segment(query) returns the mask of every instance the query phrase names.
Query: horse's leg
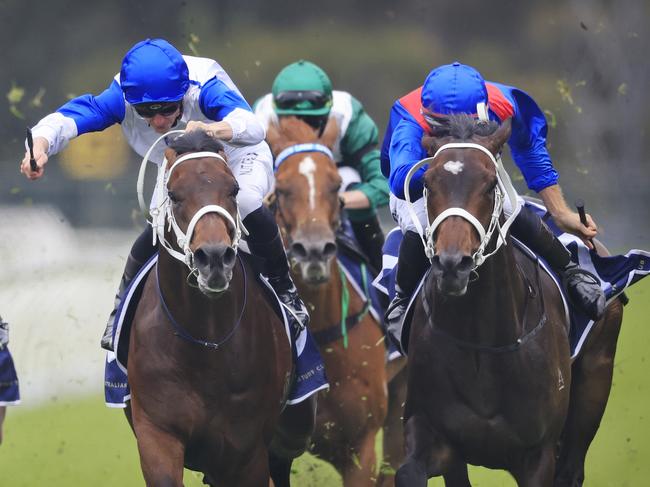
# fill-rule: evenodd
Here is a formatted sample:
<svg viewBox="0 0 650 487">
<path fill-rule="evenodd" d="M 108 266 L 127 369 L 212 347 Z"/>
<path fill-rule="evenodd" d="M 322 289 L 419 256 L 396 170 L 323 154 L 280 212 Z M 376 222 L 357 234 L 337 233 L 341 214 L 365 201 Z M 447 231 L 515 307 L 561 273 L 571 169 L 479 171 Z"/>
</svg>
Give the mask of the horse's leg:
<svg viewBox="0 0 650 487">
<path fill-rule="evenodd" d="M 145 419 L 142 419 L 135 423 L 135 429 L 142 471 L 147 486 L 156 487 L 183 487 L 184 445 L 180 440 L 166 432 L 160 430 Z"/>
<path fill-rule="evenodd" d="M 403 368 L 397 372 L 388 384 L 388 409 L 383 431 L 383 461 L 377 485 L 383 487 L 393 487 L 395 472 L 401 463 L 404 456 L 404 448 L 402 419 L 406 397 L 407 370 L 404 363 L 402 363 Z"/>
<path fill-rule="evenodd" d="M 583 485 L 584 477 L 584 464 L 587 452 L 600 424 L 607 402 L 611 387 L 616 344 L 622 318 L 622 304 L 617 300 L 611 304 L 604 318 L 591 333 L 581 355 L 574 363 L 572 369 L 572 377 L 570 407 L 562 436 L 555 485 L 559 487 L 579 487 Z"/>
<path fill-rule="evenodd" d="M 274 483 L 270 481 L 269 471 L 268 450 L 264 444 L 260 443 L 251 453 L 248 462 L 243 465 L 230 475 L 220 477 L 216 471 L 208 472 L 206 476 L 214 487 L 220 486 L 231 487 L 279 487 L 284 484 Z M 219 479 L 217 483 L 214 479 Z"/>
<path fill-rule="evenodd" d="M 533 451 L 523 456 L 521 463 L 515 468 L 511 472 L 517 482 L 518 487 L 552 487 L 555 468 L 555 444 L 551 444 L 541 447 L 539 450 Z"/>
<path fill-rule="evenodd" d="M 379 429 L 377 428 L 372 430 L 366 431 L 366 433 L 354 447 L 353 452 L 354 457 L 345 459 L 345 465 L 342 472 L 343 482 L 344 487 L 371 487 L 377 484 L 375 441 Z"/>
<path fill-rule="evenodd" d="M 282 487 L 289 486 L 289 476 L 292 460 L 302 454 L 306 450 L 315 427 L 315 423 L 317 394 L 314 394 L 307 399 L 295 405 L 287 405 L 281 415 L 269 449 L 269 460 L 271 468 L 271 476 L 276 487 Z"/>
<path fill-rule="evenodd" d="M 445 487 L 472 487 L 469 479 L 468 472 L 467 464 L 462 462 L 458 462 L 451 467 L 443 476 L 445 483 Z"/>
<path fill-rule="evenodd" d="M 6 406 L 0 406 L 0 444 L 2 443 L 3 437 L 3 424 L 5 419 L 6 413 Z"/>
<path fill-rule="evenodd" d="M 445 446 L 438 434 L 431 428 L 427 420 L 419 414 L 415 413 L 406 421 L 404 429 L 406 456 L 404 463 L 397 471 L 395 477 L 395 487 L 427 487 L 427 481 L 430 476 L 440 475 L 448 470 L 453 464 L 453 453 L 449 447 Z"/>
</svg>

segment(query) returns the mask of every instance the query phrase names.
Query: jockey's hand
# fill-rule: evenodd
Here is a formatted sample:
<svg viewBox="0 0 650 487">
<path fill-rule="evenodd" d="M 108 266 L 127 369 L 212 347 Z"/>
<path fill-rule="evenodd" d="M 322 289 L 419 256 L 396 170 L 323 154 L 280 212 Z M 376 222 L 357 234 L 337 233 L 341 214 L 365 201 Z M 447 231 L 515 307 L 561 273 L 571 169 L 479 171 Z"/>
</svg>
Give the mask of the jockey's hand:
<svg viewBox="0 0 650 487">
<path fill-rule="evenodd" d="M 585 244 L 592 250 L 593 246 L 590 240 L 596 236 L 598 231 L 598 227 L 590 215 L 586 214 L 587 225 L 583 225 L 578 214 L 570 211 L 566 211 L 557 215 L 553 215 L 553 219 L 556 225 L 562 230 L 577 236 L 582 239 Z"/>
<path fill-rule="evenodd" d="M 209 123 L 205 123 L 200 121 L 189 121 L 186 126 L 186 131 L 191 132 L 189 131 L 204 130 L 209 136 L 222 141 L 228 141 L 232 139 L 233 135 L 232 127 L 226 121 L 221 121 Z"/>
<path fill-rule="evenodd" d="M 20 170 L 28 179 L 33 180 L 37 179 L 43 176 L 45 164 L 48 162 L 48 157 L 47 153 L 49 146 L 47 139 L 40 137 L 36 137 L 34 140 L 34 146 L 33 150 L 34 154 L 34 158 L 38 167 L 36 171 L 32 171 L 30 164 L 30 155 L 29 150 L 26 150 L 25 155 L 20 165 Z"/>
</svg>

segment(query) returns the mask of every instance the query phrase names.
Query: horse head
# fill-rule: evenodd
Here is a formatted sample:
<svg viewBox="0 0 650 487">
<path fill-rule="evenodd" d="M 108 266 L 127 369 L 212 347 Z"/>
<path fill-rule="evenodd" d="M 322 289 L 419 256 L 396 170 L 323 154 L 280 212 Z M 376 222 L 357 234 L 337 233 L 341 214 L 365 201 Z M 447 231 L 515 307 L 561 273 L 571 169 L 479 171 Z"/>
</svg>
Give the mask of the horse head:
<svg viewBox="0 0 650 487">
<path fill-rule="evenodd" d="M 510 136 L 511 127 L 509 119 L 499 126 L 494 122 L 478 121 L 468 116 L 463 115 L 450 117 L 448 131 L 441 137 L 424 137 L 422 143 L 431 157 L 423 179 L 426 208 L 430 223 L 426 233 L 432 272 L 439 291 L 446 295 L 461 296 L 466 292 L 471 272 L 483 262 L 485 249 L 493 242 L 493 237 L 502 238 L 500 224 L 504 192 L 497 170 L 498 164 L 496 159 L 502 147 Z"/>
<path fill-rule="evenodd" d="M 335 234 L 340 224 L 341 205 L 338 194 L 342 182 L 330 150 L 336 140 L 337 132 L 336 122 L 331 118 L 320 138 L 308 124 L 294 117 L 283 118 L 278 126 L 270 126 L 266 136 L 275 157 L 276 177 L 274 193 L 271 198 L 271 206 L 276 216 L 292 265 L 299 266 L 302 278 L 306 283 L 314 285 L 327 282 L 330 276 L 331 262 L 337 251 Z"/>
<path fill-rule="evenodd" d="M 163 244 L 172 256 L 184 261 L 196 275 L 199 289 L 207 296 L 215 296 L 227 289 L 233 274 L 241 228 L 236 198 L 239 186 L 227 164 L 222 144 L 202 131 L 192 131 L 184 134 L 171 141 L 165 153 L 168 168 L 163 186 L 167 203 L 165 212 L 168 223 Z M 171 237 L 173 232 L 182 253 L 168 247 Z"/>
</svg>

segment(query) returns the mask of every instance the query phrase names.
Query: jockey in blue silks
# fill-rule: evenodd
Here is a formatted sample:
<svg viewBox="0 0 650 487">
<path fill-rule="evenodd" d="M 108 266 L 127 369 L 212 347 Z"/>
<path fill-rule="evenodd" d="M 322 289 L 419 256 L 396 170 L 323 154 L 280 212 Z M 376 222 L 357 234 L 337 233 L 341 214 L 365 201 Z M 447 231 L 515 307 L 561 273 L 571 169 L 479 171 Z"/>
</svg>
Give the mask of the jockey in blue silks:
<svg viewBox="0 0 650 487">
<path fill-rule="evenodd" d="M 457 62 L 437 68 L 430 72 L 422 86 L 399 99 L 393 104 L 381 152 L 382 173 L 389 178 L 391 193 L 390 209 L 405 236 L 400 246 L 396 285 L 396 294 L 386 313 L 387 327 L 399 344 L 403 317 L 409 300 L 429 265 L 422 242 L 409 215 L 404 193 L 404 182 L 409 169 L 428 155 L 420 142 L 425 135 L 444 136 L 448 115 L 465 114 L 481 119 L 501 122 L 512 118 L 512 133 L 508 143 L 514 160 L 526 180 L 528 187 L 539 194 L 558 227 L 583 239 L 590 246 L 589 240 L 597 234 L 597 227 L 589 215 L 586 226 L 581 223 L 579 216 L 568 208 L 558 184 L 558 173 L 554 168 L 546 146 L 547 125 L 543 112 L 529 95 L 516 88 L 492 82 L 485 82 L 479 72 L 471 67 Z M 595 277 L 572 262 L 570 254 L 543 221 L 531 210 L 523 207 L 511 228 L 512 234 L 544 258 L 561 277 L 569 297 L 589 317 L 595 320 L 604 314 L 605 298 Z M 424 166 L 410 179 L 409 190 L 416 214 L 423 228 L 428 226 L 423 197 Z"/>
<path fill-rule="evenodd" d="M 310 316 L 290 277 L 287 259 L 274 217 L 262 203 L 273 182 L 272 155 L 264 139 L 265 131 L 230 78 L 219 64 L 211 59 L 183 55 L 167 41 L 160 39 L 148 39 L 136 44 L 126 53 L 119 73 L 104 92 L 96 96 L 88 94 L 73 99 L 40 121 L 32 130 L 34 141 L 34 154 L 38 167 L 36 171 L 31 171 L 28 151 L 21 162 L 21 171 L 30 179 L 41 178 L 48 157 L 62 150 L 72 138 L 88 132 L 101 131 L 114 124 L 119 123 L 131 147 L 143 157 L 160 135 L 172 129 L 203 130 L 223 142 L 229 165 L 240 186 L 237 200 L 243 221 L 250 234 L 247 239 L 250 252 L 266 260 L 266 274 L 279 297 L 295 314 L 290 318 L 294 331 L 305 326 Z M 102 341 L 102 346 L 110 351 L 114 316 L 125 290 L 142 266 L 158 250 L 152 244 L 152 228 L 148 226 L 139 237 L 130 252 L 115 301 L 115 308 L 111 314 Z M 160 166 L 164 158 L 164 147 L 159 144 L 149 158 Z"/>
</svg>

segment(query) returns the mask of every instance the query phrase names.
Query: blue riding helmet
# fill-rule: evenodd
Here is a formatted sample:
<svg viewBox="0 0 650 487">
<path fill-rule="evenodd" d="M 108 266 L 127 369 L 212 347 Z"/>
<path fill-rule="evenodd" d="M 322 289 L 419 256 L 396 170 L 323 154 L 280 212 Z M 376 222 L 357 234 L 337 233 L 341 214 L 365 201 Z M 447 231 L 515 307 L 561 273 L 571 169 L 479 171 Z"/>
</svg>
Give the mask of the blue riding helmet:
<svg viewBox="0 0 650 487">
<path fill-rule="evenodd" d="M 127 102 L 133 104 L 160 102 L 172 102 L 181 100 L 185 94 L 190 84 L 188 68 L 181 53 L 168 42 L 162 39 L 146 39 L 133 46 L 126 54 L 123 60 L 120 75 L 120 84 Z"/>
<path fill-rule="evenodd" d="M 457 62 L 448 65 L 444 65 L 432 70 L 425 80 L 421 94 L 421 101 L 424 115 L 443 116 L 454 114 L 462 114 L 477 115 L 477 104 L 482 103 L 487 105 L 488 99 L 487 89 L 484 80 L 478 71 L 471 67 Z"/>
</svg>

